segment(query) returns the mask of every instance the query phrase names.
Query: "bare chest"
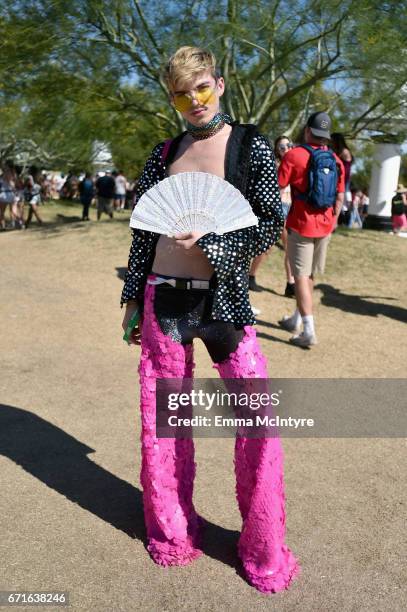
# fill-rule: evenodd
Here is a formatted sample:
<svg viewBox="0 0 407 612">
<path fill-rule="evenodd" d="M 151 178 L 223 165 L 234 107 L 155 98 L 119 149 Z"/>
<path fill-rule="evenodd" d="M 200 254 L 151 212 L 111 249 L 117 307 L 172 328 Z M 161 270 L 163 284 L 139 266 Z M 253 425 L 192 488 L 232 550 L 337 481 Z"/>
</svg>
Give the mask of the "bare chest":
<svg viewBox="0 0 407 612">
<path fill-rule="evenodd" d="M 229 130 L 224 134 L 220 134 L 207 140 L 195 141 L 186 136 L 181 142 L 173 163 L 169 166 L 168 174 L 171 175 L 183 172 L 204 172 L 216 175 L 225 179 L 225 164 L 226 150 L 229 134 Z"/>
</svg>

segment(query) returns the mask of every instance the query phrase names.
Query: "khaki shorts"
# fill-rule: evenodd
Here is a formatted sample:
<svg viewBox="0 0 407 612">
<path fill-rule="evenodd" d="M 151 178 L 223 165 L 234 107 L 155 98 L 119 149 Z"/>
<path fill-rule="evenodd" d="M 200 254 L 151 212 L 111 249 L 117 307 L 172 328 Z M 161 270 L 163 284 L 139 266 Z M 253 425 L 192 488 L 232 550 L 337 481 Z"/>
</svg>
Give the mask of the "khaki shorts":
<svg viewBox="0 0 407 612">
<path fill-rule="evenodd" d="M 303 236 L 294 231 L 289 228 L 287 240 L 287 251 L 292 273 L 294 277 L 305 276 L 309 276 L 324 273 L 328 244 L 332 235 L 319 238 L 312 238 Z"/>
<path fill-rule="evenodd" d="M 113 197 L 112 199 L 99 196 L 98 195 L 97 202 L 97 210 L 100 212 L 104 212 L 108 214 L 112 212 L 113 201 Z"/>
</svg>

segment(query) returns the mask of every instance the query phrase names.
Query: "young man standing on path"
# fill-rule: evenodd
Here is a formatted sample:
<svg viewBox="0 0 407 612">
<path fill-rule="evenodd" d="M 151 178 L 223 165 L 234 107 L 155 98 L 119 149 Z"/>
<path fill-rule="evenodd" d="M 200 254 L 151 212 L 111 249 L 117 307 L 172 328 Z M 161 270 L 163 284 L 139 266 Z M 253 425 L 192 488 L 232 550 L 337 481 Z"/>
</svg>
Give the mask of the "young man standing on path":
<svg viewBox="0 0 407 612">
<path fill-rule="evenodd" d="M 220 177 L 244 193 L 258 219 L 258 225 L 221 234 L 194 231 L 170 237 L 139 229 L 133 229 L 133 238 L 121 301 L 126 307 L 123 325 L 124 331 L 133 317 L 141 316 L 130 337 L 130 343 L 141 343 L 140 373 L 141 444 L 142 456 L 141 481 L 149 553 L 156 563 L 163 566 L 188 564 L 203 554 L 201 539 L 205 521 L 196 511 L 193 500 L 195 470 L 193 438 L 164 438 L 156 436 L 156 379 L 192 379 L 194 370 L 193 341 L 198 337 L 204 342 L 215 367 L 223 379 L 268 379 L 267 363 L 256 338 L 255 323 L 248 296 L 248 273 L 251 260 L 274 244 L 281 234 L 283 217 L 273 151 L 267 139 L 257 131 L 256 126 L 240 124 L 220 111 L 220 103 L 225 87 L 224 79 L 216 69 L 216 57 L 209 51 L 194 47 L 182 47 L 168 60 L 163 77 L 168 86 L 170 103 L 181 113 L 188 129 L 169 141 L 156 144 L 147 161 L 137 187 L 136 200 L 161 181 L 183 172 L 203 172 Z M 242 518 L 242 531 L 236 548 L 248 582 L 263 593 L 274 593 L 287 588 L 299 571 L 298 561 L 285 543 L 285 498 L 283 484 L 283 451 L 278 437 L 249 438 L 240 435 L 236 437 L 234 460 L 237 498 Z"/>
<path fill-rule="evenodd" d="M 305 130 L 305 145 L 298 146 L 287 152 L 283 158 L 278 170 L 279 185 L 281 190 L 290 185 L 292 193 L 292 204 L 286 222 L 288 234 L 288 256 L 295 280 L 297 308 L 292 316 L 285 316 L 279 323 L 285 330 L 293 332 L 298 331 L 303 323 L 303 331 L 289 340 L 292 344 L 302 347 L 309 347 L 317 343 L 314 325 L 312 296 L 314 274 L 324 272 L 328 244 L 343 202 L 345 187 L 345 174 L 343 164 L 338 156 L 327 149 L 330 136 L 331 119 L 325 112 L 316 112 L 309 117 Z M 328 152 L 318 163 L 316 158 L 314 151 L 319 149 Z M 312 188 L 311 181 L 315 190 L 311 193 Z"/>
</svg>

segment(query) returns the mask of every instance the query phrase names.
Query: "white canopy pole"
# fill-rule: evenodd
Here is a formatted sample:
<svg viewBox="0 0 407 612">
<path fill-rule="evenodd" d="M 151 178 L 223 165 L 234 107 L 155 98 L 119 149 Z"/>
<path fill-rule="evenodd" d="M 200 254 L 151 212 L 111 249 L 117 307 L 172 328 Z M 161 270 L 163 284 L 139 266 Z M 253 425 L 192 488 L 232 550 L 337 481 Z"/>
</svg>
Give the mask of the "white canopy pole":
<svg viewBox="0 0 407 612">
<path fill-rule="evenodd" d="M 401 148 L 399 144 L 393 143 L 376 143 L 374 150 L 371 179 L 369 191 L 369 203 L 368 216 L 366 220 L 366 227 L 370 229 L 391 229 L 391 201 L 396 191 L 400 169 L 401 157 Z"/>
</svg>

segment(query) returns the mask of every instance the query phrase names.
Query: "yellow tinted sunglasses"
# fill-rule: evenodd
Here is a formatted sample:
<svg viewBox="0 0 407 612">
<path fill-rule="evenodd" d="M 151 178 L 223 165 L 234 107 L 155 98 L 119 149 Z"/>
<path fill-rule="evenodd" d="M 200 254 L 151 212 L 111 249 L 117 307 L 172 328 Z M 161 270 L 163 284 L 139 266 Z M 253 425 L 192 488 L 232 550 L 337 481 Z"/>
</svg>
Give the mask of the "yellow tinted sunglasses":
<svg viewBox="0 0 407 612">
<path fill-rule="evenodd" d="M 208 103 L 213 103 L 215 100 L 215 95 L 214 91 L 209 85 L 198 90 L 192 95 L 189 93 L 174 93 L 172 96 L 175 108 L 181 112 L 185 112 L 192 108 L 194 98 L 200 105 L 204 105 Z"/>
</svg>

